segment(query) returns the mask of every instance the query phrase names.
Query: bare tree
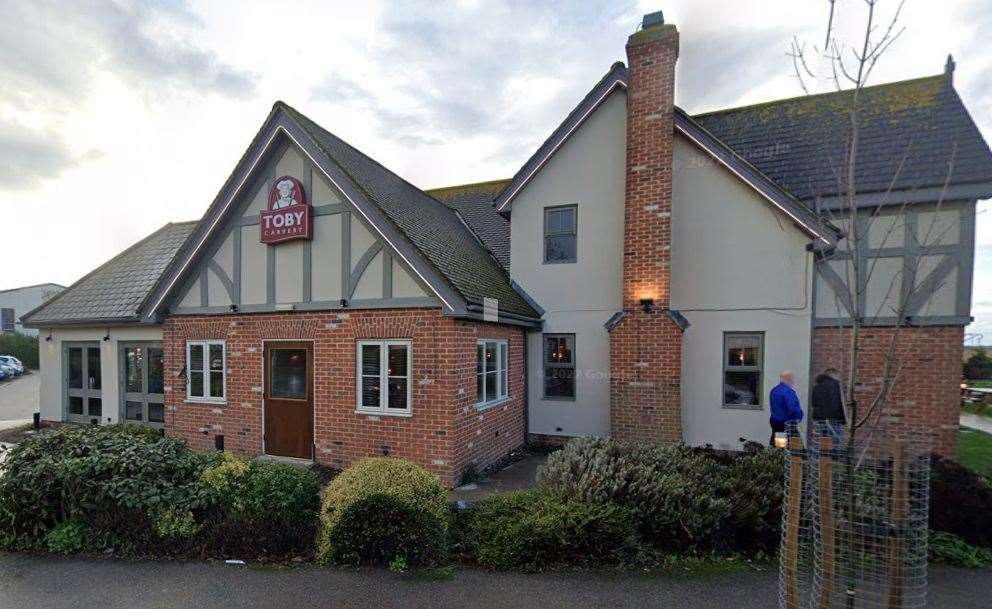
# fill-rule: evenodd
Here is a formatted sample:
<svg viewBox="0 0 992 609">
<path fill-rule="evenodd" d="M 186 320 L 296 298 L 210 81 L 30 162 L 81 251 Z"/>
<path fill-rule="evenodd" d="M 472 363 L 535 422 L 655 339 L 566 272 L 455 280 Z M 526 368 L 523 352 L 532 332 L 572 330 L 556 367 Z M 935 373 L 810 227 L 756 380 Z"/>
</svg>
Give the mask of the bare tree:
<svg viewBox="0 0 992 609">
<path fill-rule="evenodd" d="M 835 0 L 826 0 L 829 10 L 822 47 L 807 44 L 794 37 L 789 54 L 796 76 L 804 92 L 811 94 L 810 80 L 818 78 L 838 91 L 844 90 L 842 107 L 837 110 L 845 116 L 843 151 L 840 159 L 825 159 L 835 176 L 838 205 L 829 210 L 819 210 L 846 227 L 845 246 L 833 259 L 844 261 L 844 291 L 834 293 L 836 310 L 849 312 L 838 326 L 848 329 L 844 397 L 847 414 L 846 461 L 846 514 L 852 520 L 856 507 L 854 478 L 859 464 L 854 456 L 856 443 L 865 444 L 882 424 L 892 391 L 906 363 L 900 356 L 900 341 L 910 338 L 920 329 L 910 322 L 910 305 L 925 301 L 942 287 L 942 282 L 917 282 L 922 256 L 913 256 L 912 261 L 889 279 L 879 310 L 870 313 L 864 310 L 869 286 L 878 291 L 880 258 L 864 255 L 866 241 L 871 235 L 881 250 L 897 230 L 903 230 L 898 218 L 906 218 L 906 202 L 887 207 L 898 217 L 887 225 L 880 224 L 879 208 L 868 210 L 859 207 L 857 174 L 865 114 L 874 111 L 866 102 L 863 92 L 880 60 L 905 31 L 899 24 L 905 0 L 892 0 L 886 7 L 891 9 L 887 16 L 881 16 L 881 0 L 865 0 L 843 3 L 846 10 L 860 5 L 864 11 L 861 34 L 854 43 L 846 43 L 837 33 L 837 18 L 841 10 Z M 859 371 L 865 338 L 864 329 L 876 317 L 894 318 L 893 328 L 882 353 L 882 371 L 879 385 L 870 392 L 865 392 Z M 948 160 L 943 187 L 934 205 L 935 213 L 928 228 L 923 226 L 916 245 L 924 252 L 929 245 L 944 242 L 948 228 L 939 228 L 938 220 L 955 161 L 953 152 Z M 900 182 L 910 150 L 908 145 L 894 170 L 882 199 L 891 199 Z M 857 593 L 853 565 L 847 565 L 847 604 L 852 607 Z M 848 549 L 854 547 L 854 526 L 849 525 L 846 532 Z M 813 66 L 828 73 L 818 75 Z"/>
</svg>

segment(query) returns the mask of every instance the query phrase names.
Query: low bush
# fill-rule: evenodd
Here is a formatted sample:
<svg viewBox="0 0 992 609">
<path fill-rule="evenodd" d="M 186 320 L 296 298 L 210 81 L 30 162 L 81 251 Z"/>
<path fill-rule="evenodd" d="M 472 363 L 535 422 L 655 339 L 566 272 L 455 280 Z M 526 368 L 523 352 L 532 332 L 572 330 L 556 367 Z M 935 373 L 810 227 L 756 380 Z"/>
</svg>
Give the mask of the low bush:
<svg viewBox="0 0 992 609">
<path fill-rule="evenodd" d="M 715 543 L 721 525 L 730 515 L 731 501 L 717 492 L 721 475 L 721 466 L 701 451 L 679 445 L 667 446 L 602 439 L 583 438 L 569 441 L 563 449 L 551 455 L 539 476 L 539 485 L 565 496 L 600 505 L 614 505 L 629 509 L 635 516 L 640 534 L 649 544 L 672 551 L 701 548 Z"/>
<path fill-rule="evenodd" d="M 379 457 L 360 460 L 336 477 L 327 488 L 322 499 L 317 554 L 318 560 L 323 563 L 364 564 L 388 564 L 400 557 L 411 567 L 433 564 L 443 559 L 447 543 L 447 494 L 436 478 L 425 469 L 410 462 L 394 458 Z M 402 527 L 389 524 L 388 520 L 374 514 L 376 509 L 385 510 L 392 517 L 403 523 Z"/>
<path fill-rule="evenodd" d="M 45 537 L 45 545 L 50 552 L 63 554 L 76 553 L 87 549 L 89 542 L 89 529 L 84 523 L 77 521 L 67 521 L 58 525 L 47 533 Z"/>
<path fill-rule="evenodd" d="M 957 566 L 972 568 L 983 568 L 992 567 L 992 549 L 974 546 L 968 543 L 960 537 L 951 533 L 930 531 L 929 540 L 929 556 L 932 561 Z"/>
<path fill-rule="evenodd" d="M 780 451 L 770 450 L 759 444 L 747 443 L 743 452 L 731 456 L 723 471 L 721 490 L 729 500 L 730 510 L 728 519 L 723 523 L 721 536 L 726 548 L 748 554 L 760 552 L 770 556 L 776 553 L 780 541 L 785 468 L 783 456 Z"/>
<path fill-rule="evenodd" d="M 191 452 L 180 441 L 163 437 L 153 430 L 131 426 L 65 426 L 51 432 L 35 436 L 15 446 L 7 455 L 0 483 L 0 527 L 5 545 L 22 548 L 39 547 L 51 529 L 69 522 L 85 523 L 92 531 L 91 540 L 98 543 L 140 543 L 150 538 L 149 520 L 140 516 L 154 513 L 165 507 L 194 512 L 207 510 L 214 501 L 214 495 L 198 481 L 206 462 L 204 457 Z"/>
<path fill-rule="evenodd" d="M 466 552 L 482 565 L 499 569 L 516 569 L 536 571 L 559 565 L 578 565 L 627 564 L 638 560 L 640 549 L 634 515 L 630 510 L 613 505 L 592 503 L 565 497 L 546 490 L 535 489 L 488 497 L 479 502 L 461 520 L 459 535 Z"/>
<path fill-rule="evenodd" d="M 930 527 L 936 531 L 951 533 L 961 538 L 969 544 L 992 548 L 992 487 L 987 479 L 967 468 L 955 462 L 937 455 L 932 455 L 931 462 L 930 499 Z"/>
</svg>

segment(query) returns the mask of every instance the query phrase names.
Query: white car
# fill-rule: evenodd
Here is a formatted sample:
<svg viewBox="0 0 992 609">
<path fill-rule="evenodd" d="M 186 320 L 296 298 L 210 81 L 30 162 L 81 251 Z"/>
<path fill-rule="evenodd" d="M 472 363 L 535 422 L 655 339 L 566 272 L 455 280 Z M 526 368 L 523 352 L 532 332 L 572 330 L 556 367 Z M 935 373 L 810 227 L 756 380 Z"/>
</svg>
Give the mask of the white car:
<svg viewBox="0 0 992 609">
<path fill-rule="evenodd" d="M 0 355 L 0 366 L 4 366 L 10 369 L 13 373 L 13 375 L 19 376 L 23 374 L 25 370 L 21 361 L 16 357 L 8 355 Z"/>
</svg>

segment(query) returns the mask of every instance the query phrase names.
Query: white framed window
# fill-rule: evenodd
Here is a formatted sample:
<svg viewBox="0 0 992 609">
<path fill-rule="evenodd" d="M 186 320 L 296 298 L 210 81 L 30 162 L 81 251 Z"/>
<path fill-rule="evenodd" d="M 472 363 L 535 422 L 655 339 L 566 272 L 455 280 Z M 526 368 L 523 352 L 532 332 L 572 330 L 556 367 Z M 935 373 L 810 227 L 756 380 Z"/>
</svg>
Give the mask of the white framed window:
<svg viewBox="0 0 992 609">
<path fill-rule="evenodd" d="M 412 386 L 411 382 L 412 356 L 412 342 L 408 340 L 360 340 L 357 344 L 357 413 L 406 416 L 412 415 Z"/>
<path fill-rule="evenodd" d="M 477 395 L 476 406 L 484 406 L 505 399 L 508 395 L 508 344 L 506 340 L 496 340 L 480 339 L 477 343 Z"/>
<path fill-rule="evenodd" d="M 762 402 L 763 345 L 764 339 L 764 332 L 724 332 L 723 377 L 723 407 L 728 408 L 760 409 Z"/>
<path fill-rule="evenodd" d="M 200 340 L 187 342 L 186 353 L 186 369 L 187 399 L 193 401 L 222 403 L 226 401 L 226 349 L 224 340 Z"/>
</svg>

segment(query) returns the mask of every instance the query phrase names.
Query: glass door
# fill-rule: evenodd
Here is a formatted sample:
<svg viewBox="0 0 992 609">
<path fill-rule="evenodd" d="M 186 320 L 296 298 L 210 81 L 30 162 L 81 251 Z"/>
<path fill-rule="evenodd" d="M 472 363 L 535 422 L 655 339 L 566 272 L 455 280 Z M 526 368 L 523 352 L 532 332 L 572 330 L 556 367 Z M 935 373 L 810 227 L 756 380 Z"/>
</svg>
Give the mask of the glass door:
<svg viewBox="0 0 992 609">
<path fill-rule="evenodd" d="M 98 422 L 102 416 L 102 391 L 100 347 L 99 343 L 66 343 L 63 362 L 66 387 L 66 421 L 86 423 Z"/>
<path fill-rule="evenodd" d="M 121 369 L 123 374 L 122 409 L 125 422 L 141 424 L 157 428 L 164 428 L 164 369 L 163 350 L 160 343 L 132 343 L 121 345 Z"/>
</svg>

